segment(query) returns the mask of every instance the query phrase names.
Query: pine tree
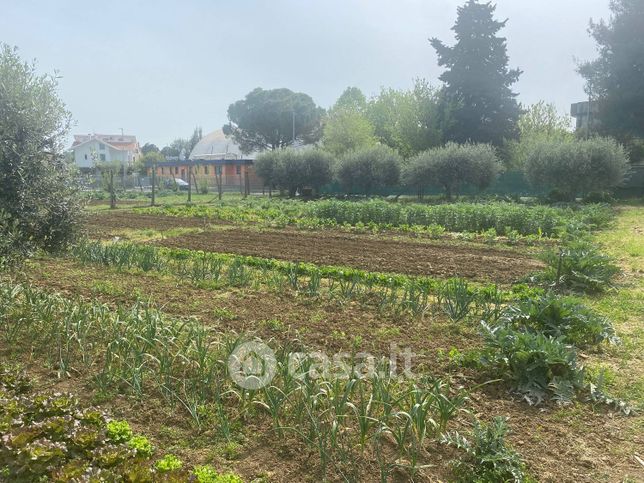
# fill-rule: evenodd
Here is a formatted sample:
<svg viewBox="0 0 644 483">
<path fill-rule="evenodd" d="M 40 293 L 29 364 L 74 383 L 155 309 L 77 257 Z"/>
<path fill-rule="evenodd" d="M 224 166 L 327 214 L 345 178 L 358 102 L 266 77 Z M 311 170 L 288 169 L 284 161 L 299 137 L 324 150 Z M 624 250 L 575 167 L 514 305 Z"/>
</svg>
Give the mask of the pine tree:
<svg viewBox="0 0 644 483">
<path fill-rule="evenodd" d="M 452 29 L 455 33 L 456 44 L 450 48 L 434 37 L 430 41 L 438 55 L 439 65 L 447 68 L 440 78 L 446 84 L 445 91 L 450 122 L 445 125 L 445 140 L 462 143 L 469 141 L 501 145 L 505 140 L 517 138 L 517 122 L 521 111 L 511 87 L 518 79 L 522 72 L 518 69 L 509 70 L 506 39 L 496 35 L 506 24 L 507 20 L 500 22 L 493 18 L 496 7 L 490 3 L 480 4 L 474 0 L 470 0 L 458 9 L 457 21 Z"/>
<path fill-rule="evenodd" d="M 630 145 L 631 149 L 637 138 L 644 139 L 644 0 L 614 0 L 609 4 L 612 14 L 609 22 L 591 23 L 589 31 L 597 43 L 599 54 L 598 59 L 580 65 L 579 72 L 586 80 L 586 91 L 598 104 L 598 130 L 614 136 Z"/>
</svg>

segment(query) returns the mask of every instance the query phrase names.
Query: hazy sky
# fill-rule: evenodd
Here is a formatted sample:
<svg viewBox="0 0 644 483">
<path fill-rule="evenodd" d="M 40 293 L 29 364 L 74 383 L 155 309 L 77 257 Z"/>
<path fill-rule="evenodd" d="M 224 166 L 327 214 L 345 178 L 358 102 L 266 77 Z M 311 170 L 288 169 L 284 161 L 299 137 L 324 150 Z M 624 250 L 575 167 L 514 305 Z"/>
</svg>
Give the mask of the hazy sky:
<svg viewBox="0 0 644 483">
<path fill-rule="evenodd" d="M 207 133 L 224 124 L 228 105 L 256 87 L 270 88 L 285 87 L 310 94 L 320 106 L 329 107 L 347 86 L 359 86 L 367 95 L 376 94 L 381 87 L 408 88 L 416 77 L 424 77 L 437 86 L 441 70 L 436 63 L 436 56 L 427 39 L 435 36 L 451 44 L 456 9 L 464 0 L 278 0 L 90 1 L 0 0 L 0 41 L 18 46 L 24 59 L 36 59 L 41 72 L 60 72 L 60 93 L 75 119 L 74 133 L 118 133 L 120 128 L 137 136 L 141 143 L 153 142 L 161 147 L 177 137 L 187 137 L 198 124 Z M 555 103 L 562 112 L 568 110 L 570 103 L 584 99 L 583 82 L 575 71 L 575 60 L 595 57 L 595 47 L 587 32 L 588 20 L 608 17 L 608 0 L 497 0 L 497 18 L 510 20 L 501 34 L 507 37 L 511 65 L 525 71 L 515 88 L 522 103 L 531 103 L 541 99 Z"/>
</svg>

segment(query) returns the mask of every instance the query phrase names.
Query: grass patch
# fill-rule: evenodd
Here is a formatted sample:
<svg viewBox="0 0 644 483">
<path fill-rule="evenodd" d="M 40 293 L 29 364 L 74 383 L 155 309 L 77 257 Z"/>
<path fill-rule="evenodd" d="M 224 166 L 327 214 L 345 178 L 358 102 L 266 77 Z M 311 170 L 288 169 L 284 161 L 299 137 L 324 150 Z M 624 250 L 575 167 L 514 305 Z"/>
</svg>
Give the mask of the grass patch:
<svg viewBox="0 0 644 483">
<path fill-rule="evenodd" d="M 603 250 L 617 260 L 623 271 L 623 275 L 617 282 L 618 288 L 596 297 L 584 297 L 584 302 L 606 316 L 611 320 L 622 343 L 618 346 L 608 349 L 610 354 L 618 360 L 613 363 L 617 374 L 607 385 L 615 396 L 632 401 L 644 407 L 644 327 L 642 323 L 644 316 L 644 206 L 624 206 L 618 208 L 615 222 L 610 229 L 595 234 L 595 241 L 601 244 Z M 606 363 L 601 356 L 591 356 L 591 362 L 597 366 Z"/>
</svg>

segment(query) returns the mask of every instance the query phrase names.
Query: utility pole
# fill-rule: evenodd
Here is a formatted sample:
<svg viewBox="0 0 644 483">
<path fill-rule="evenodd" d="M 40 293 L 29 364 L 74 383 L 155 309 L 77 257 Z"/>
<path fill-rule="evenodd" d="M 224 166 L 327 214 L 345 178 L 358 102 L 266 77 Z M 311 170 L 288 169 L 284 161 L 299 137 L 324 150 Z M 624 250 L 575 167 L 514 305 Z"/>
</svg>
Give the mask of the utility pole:
<svg viewBox="0 0 644 483">
<path fill-rule="evenodd" d="M 188 160 L 188 201 L 189 205 L 191 203 L 192 187 L 192 165 L 190 160 Z"/>
<path fill-rule="evenodd" d="M 239 174 L 239 178 L 240 194 L 244 195 L 243 176 L 243 172 L 241 162 L 239 165 L 238 163 Z"/>
<path fill-rule="evenodd" d="M 188 203 L 191 204 L 192 190 L 192 164 L 190 159 L 187 159 L 185 147 L 179 154 L 179 159 L 183 165 L 183 163 L 187 163 L 188 167 Z"/>
<path fill-rule="evenodd" d="M 155 206 L 155 199 L 156 181 L 156 177 L 157 163 L 158 162 L 154 161 L 152 167 L 152 173 L 151 177 L 152 183 L 151 202 L 151 206 Z"/>
<path fill-rule="evenodd" d="M 114 170 L 111 166 L 109 169 L 109 176 L 110 182 L 109 180 L 110 200 L 110 209 L 115 209 L 116 207 L 116 195 L 114 185 Z"/>
</svg>

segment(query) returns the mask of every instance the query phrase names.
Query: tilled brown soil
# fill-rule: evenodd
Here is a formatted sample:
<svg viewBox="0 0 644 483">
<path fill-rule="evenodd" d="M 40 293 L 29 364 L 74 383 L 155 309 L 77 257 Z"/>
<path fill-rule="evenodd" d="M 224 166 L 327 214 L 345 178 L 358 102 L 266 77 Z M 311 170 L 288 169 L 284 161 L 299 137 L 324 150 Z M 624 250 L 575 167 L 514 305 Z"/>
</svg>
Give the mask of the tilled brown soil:
<svg viewBox="0 0 644 483">
<path fill-rule="evenodd" d="M 196 249 L 207 251 L 231 253 L 286 260 L 309 262 L 317 264 L 346 266 L 372 271 L 443 277 L 457 276 L 480 281 L 495 281 L 501 283 L 511 283 L 543 266 L 539 261 L 517 252 L 484 246 L 478 247 L 461 245 L 445 240 L 435 243 L 407 241 L 379 238 L 368 235 L 347 234 L 330 232 L 315 233 L 268 230 L 259 232 L 245 229 L 231 229 L 215 232 L 192 233 L 161 240 L 155 243 L 168 247 Z"/>
<path fill-rule="evenodd" d="M 151 215 L 127 211 L 115 211 L 87 217 L 86 225 L 86 229 L 89 235 L 96 237 L 114 236 L 123 230 L 143 230 L 150 229 L 160 231 L 164 231 L 179 228 L 203 228 L 210 224 L 223 224 L 227 223 L 219 220 L 210 220 L 206 223 L 203 218 L 186 218 L 157 215 Z"/>
</svg>

